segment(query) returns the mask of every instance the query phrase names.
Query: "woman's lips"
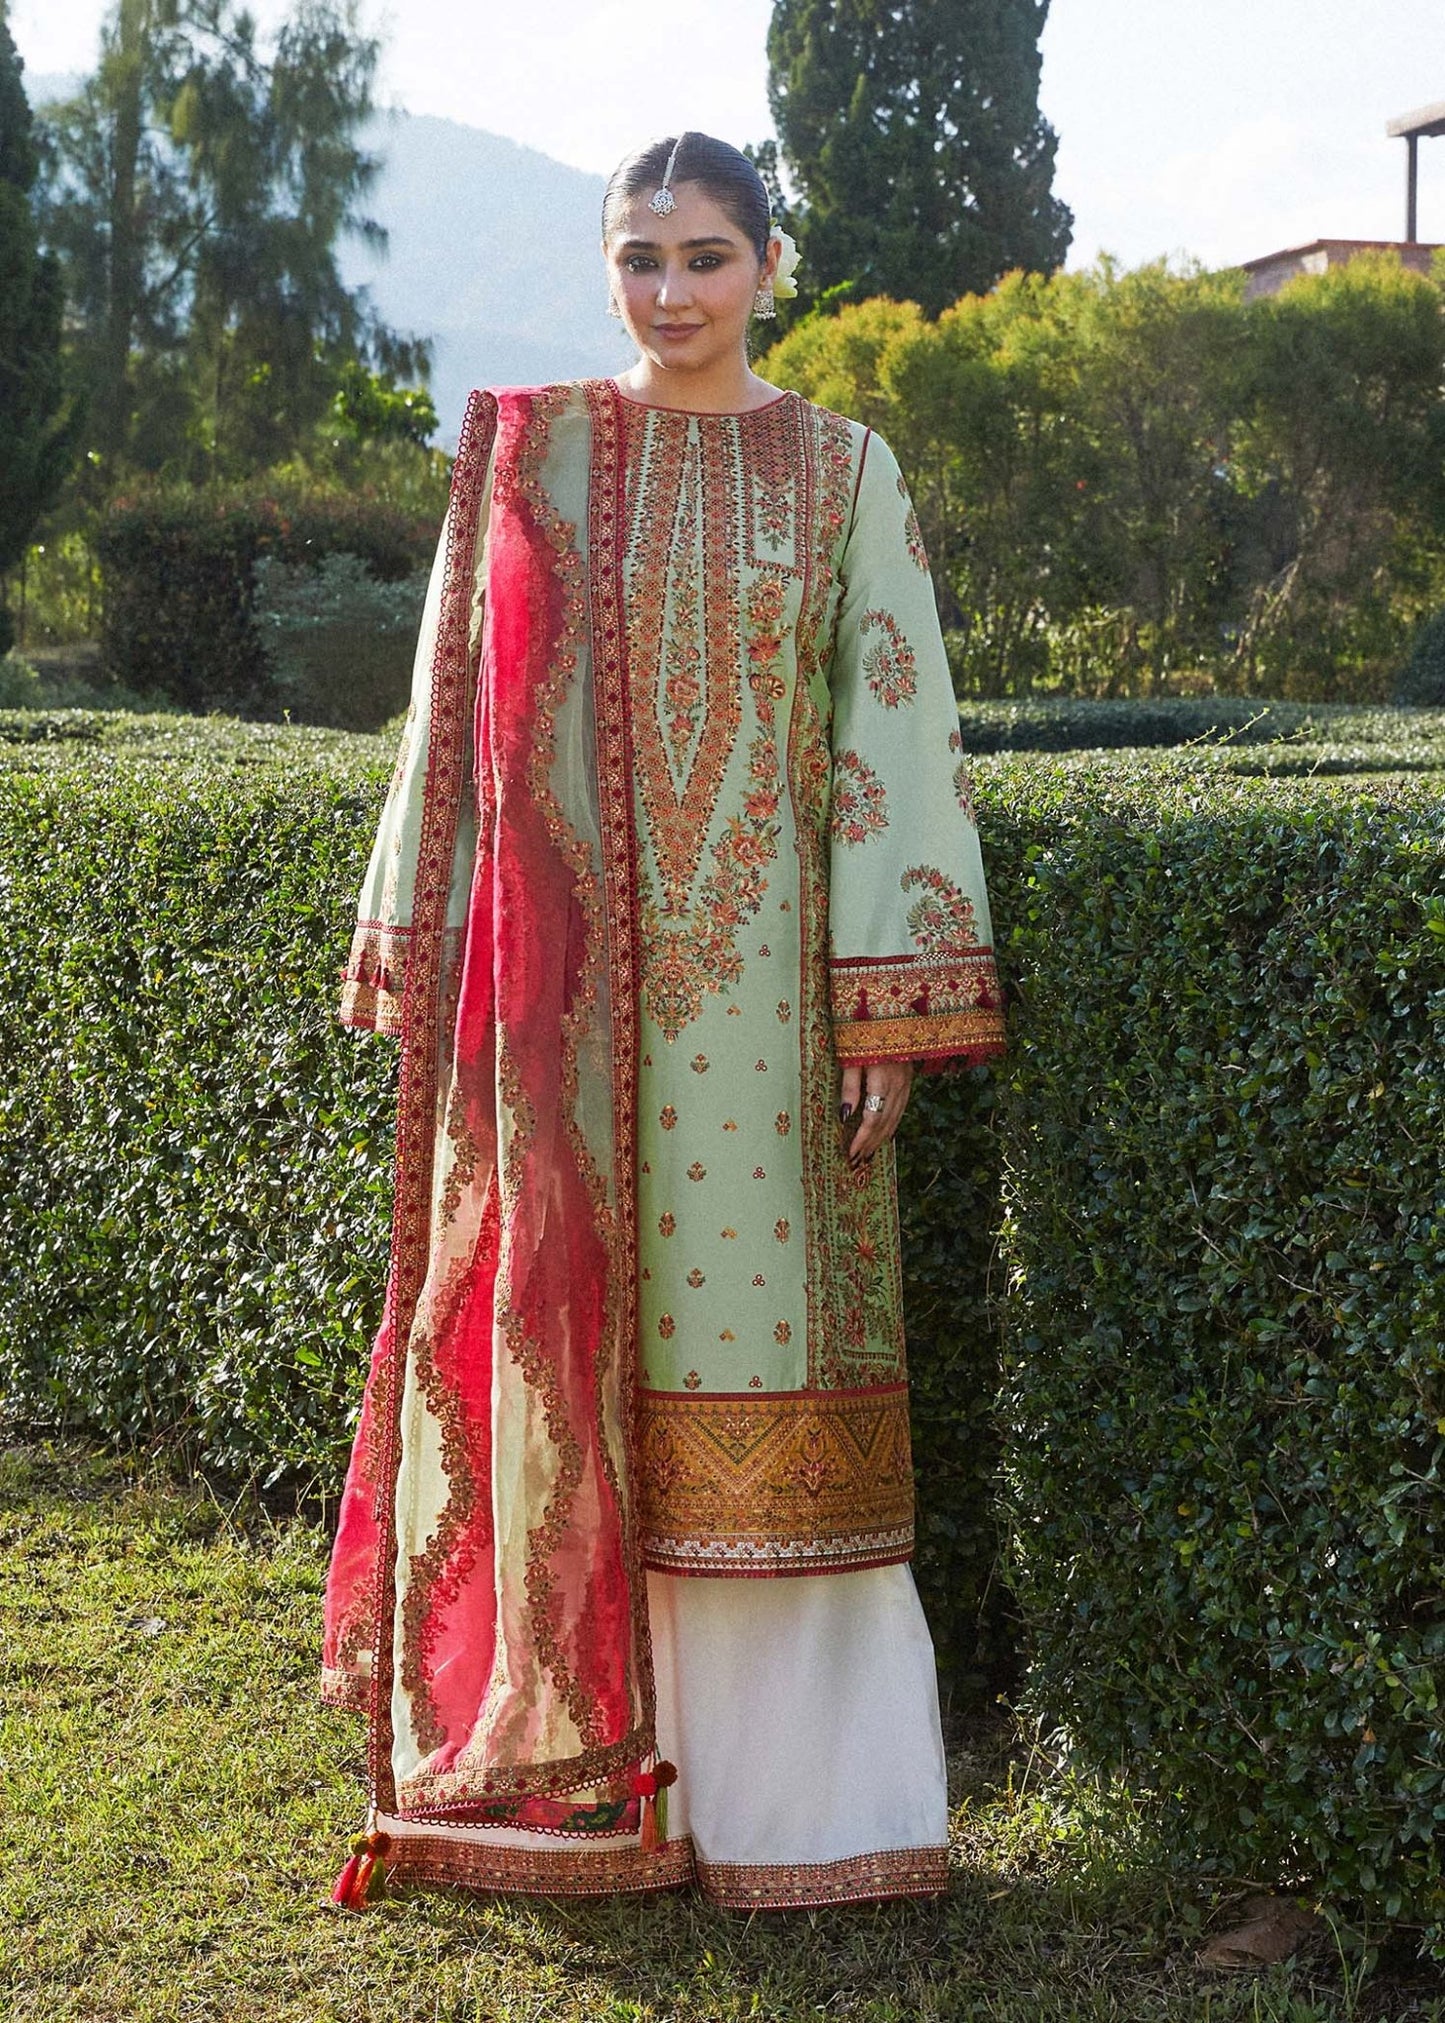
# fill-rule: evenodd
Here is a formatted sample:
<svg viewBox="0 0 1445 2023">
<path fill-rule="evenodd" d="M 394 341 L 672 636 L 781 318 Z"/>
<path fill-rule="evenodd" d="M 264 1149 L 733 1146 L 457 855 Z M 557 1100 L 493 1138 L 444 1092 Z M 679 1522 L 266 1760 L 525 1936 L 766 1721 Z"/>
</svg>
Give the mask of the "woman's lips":
<svg viewBox="0 0 1445 2023">
<path fill-rule="evenodd" d="M 653 327 L 657 334 L 664 338 L 676 340 L 684 339 L 698 332 L 703 327 L 699 325 L 682 325 L 660 324 Z"/>
</svg>

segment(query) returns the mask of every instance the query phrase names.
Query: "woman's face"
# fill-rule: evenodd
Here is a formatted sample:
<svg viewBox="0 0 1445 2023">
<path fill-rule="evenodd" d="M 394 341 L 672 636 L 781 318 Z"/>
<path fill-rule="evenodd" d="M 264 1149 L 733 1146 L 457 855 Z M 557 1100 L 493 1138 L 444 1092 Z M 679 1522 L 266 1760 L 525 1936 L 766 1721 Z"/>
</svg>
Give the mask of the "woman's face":
<svg viewBox="0 0 1445 2023">
<path fill-rule="evenodd" d="M 671 186 L 676 208 L 664 218 L 649 209 L 649 196 L 639 197 L 627 213 L 616 235 L 605 247 L 611 289 L 623 321 L 641 353 L 666 372 L 688 372 L 711 369 L 746 356 L 746 329 L 761 279 L 775 266 L 778 248 L 770 245 L 768 262 L 760 265 L 756 250 L 729 216 L 697 184 L 683 181 Z"/>
</svg>

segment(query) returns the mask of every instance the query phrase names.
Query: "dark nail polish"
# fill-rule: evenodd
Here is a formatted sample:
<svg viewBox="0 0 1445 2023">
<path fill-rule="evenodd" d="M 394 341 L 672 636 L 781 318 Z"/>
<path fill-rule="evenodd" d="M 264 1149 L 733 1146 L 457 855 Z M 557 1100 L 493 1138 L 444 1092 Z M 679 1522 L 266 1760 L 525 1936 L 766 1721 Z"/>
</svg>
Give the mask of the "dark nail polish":
<svg viewBox="0 0 1445 2023">
<path fill-rule="evenodd" d="M 848 1103 L 842 1103 L 839 1107 L 839 1113 L 840 1121 L 846 1122 L 852 1113 L 853 1106 Z"/>
</svg>

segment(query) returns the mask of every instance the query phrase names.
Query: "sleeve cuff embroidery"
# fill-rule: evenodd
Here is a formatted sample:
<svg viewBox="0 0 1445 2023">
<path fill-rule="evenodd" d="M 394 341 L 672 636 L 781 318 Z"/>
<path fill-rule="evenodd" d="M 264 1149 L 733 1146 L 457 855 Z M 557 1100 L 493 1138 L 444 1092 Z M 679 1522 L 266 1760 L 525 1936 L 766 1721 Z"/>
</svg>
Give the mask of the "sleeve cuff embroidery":
<svg viewBox="0 0 1445 2023">
<path fill-rule="evenodd" d="M 988 1060 L 1005 1051 L 1005 1012 L 992 949 L 981 947 L 956 955 L 834 958 L 829 965 L 836 1053 L 843 1062 Z"/>
<path fill-rule="evenodd" d="M 378 922 L 362 921 L 356 927 L 343 977 L 339 1014 L 342 1023 L 356 1029 L 398 1036 L 402 1033 L 402 1015 L 410 928 L 389 926 Z"/>
</svg>

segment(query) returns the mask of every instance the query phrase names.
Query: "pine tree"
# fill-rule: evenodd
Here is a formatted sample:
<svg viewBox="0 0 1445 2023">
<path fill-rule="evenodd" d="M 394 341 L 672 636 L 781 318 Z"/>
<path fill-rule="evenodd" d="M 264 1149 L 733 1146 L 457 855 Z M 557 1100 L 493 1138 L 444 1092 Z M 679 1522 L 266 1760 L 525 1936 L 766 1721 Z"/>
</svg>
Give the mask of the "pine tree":
<svg viewBox="0 0 1445 2023">
<path fill-rule="evenodd" d="M 425 372 L 428 347 L 386 329 L 339 273 L 337 245 L 349 233 L 380 247 L 386 236 L 359 208 L 380 167 L 358 140 L 371 106 L 379 44 L 358 31 L 355 0 L 302 0 L 264 45 L 254 18 L 237 0 L 112 0 L 98 70 L 74 100 L 49 109 L 43 222 L 48 242 L 62 254 L 69 290 L 78 376 L 90 390 L 94 438 L 103 485 L 125 470 L 160 470 L 196 478 L 249 475 L 293 454 L 328 413 L 345 370 L 357 361 L 387 377 Z"/>
<path fill-rule="evenodd" d="M 857 299 L 878 295 L 914 300 L 934 315 L 965 293 L 984 292 L 1012 268 L 1049 273 L 1062 264 L 1071 233 L 1072 215 L 1051 193 L 1056 137 L 1039 112 L 1040 39 L 1049 0 L 776 0 L 768 40 L 769 96 L 787 172 L 801 199 L 793 214 L 804 256 L 810 298 Z"/>
<path fill-rule="evenodd" d="M 56 500 L 71 452 L 62 414 L 61 334 L 63 294 L 57 261 L 40 253 L 30 193 L 39 171 L 30 110 L 22 83 L 22 65 L 8 27 L 7 10 L 0 0 L 0 579 L 13 570 L 24 555 L 38 519 Z M 8 649 L 14 634 L 8 612 L 0 605 L 0 653 Z"/>
</svg>

